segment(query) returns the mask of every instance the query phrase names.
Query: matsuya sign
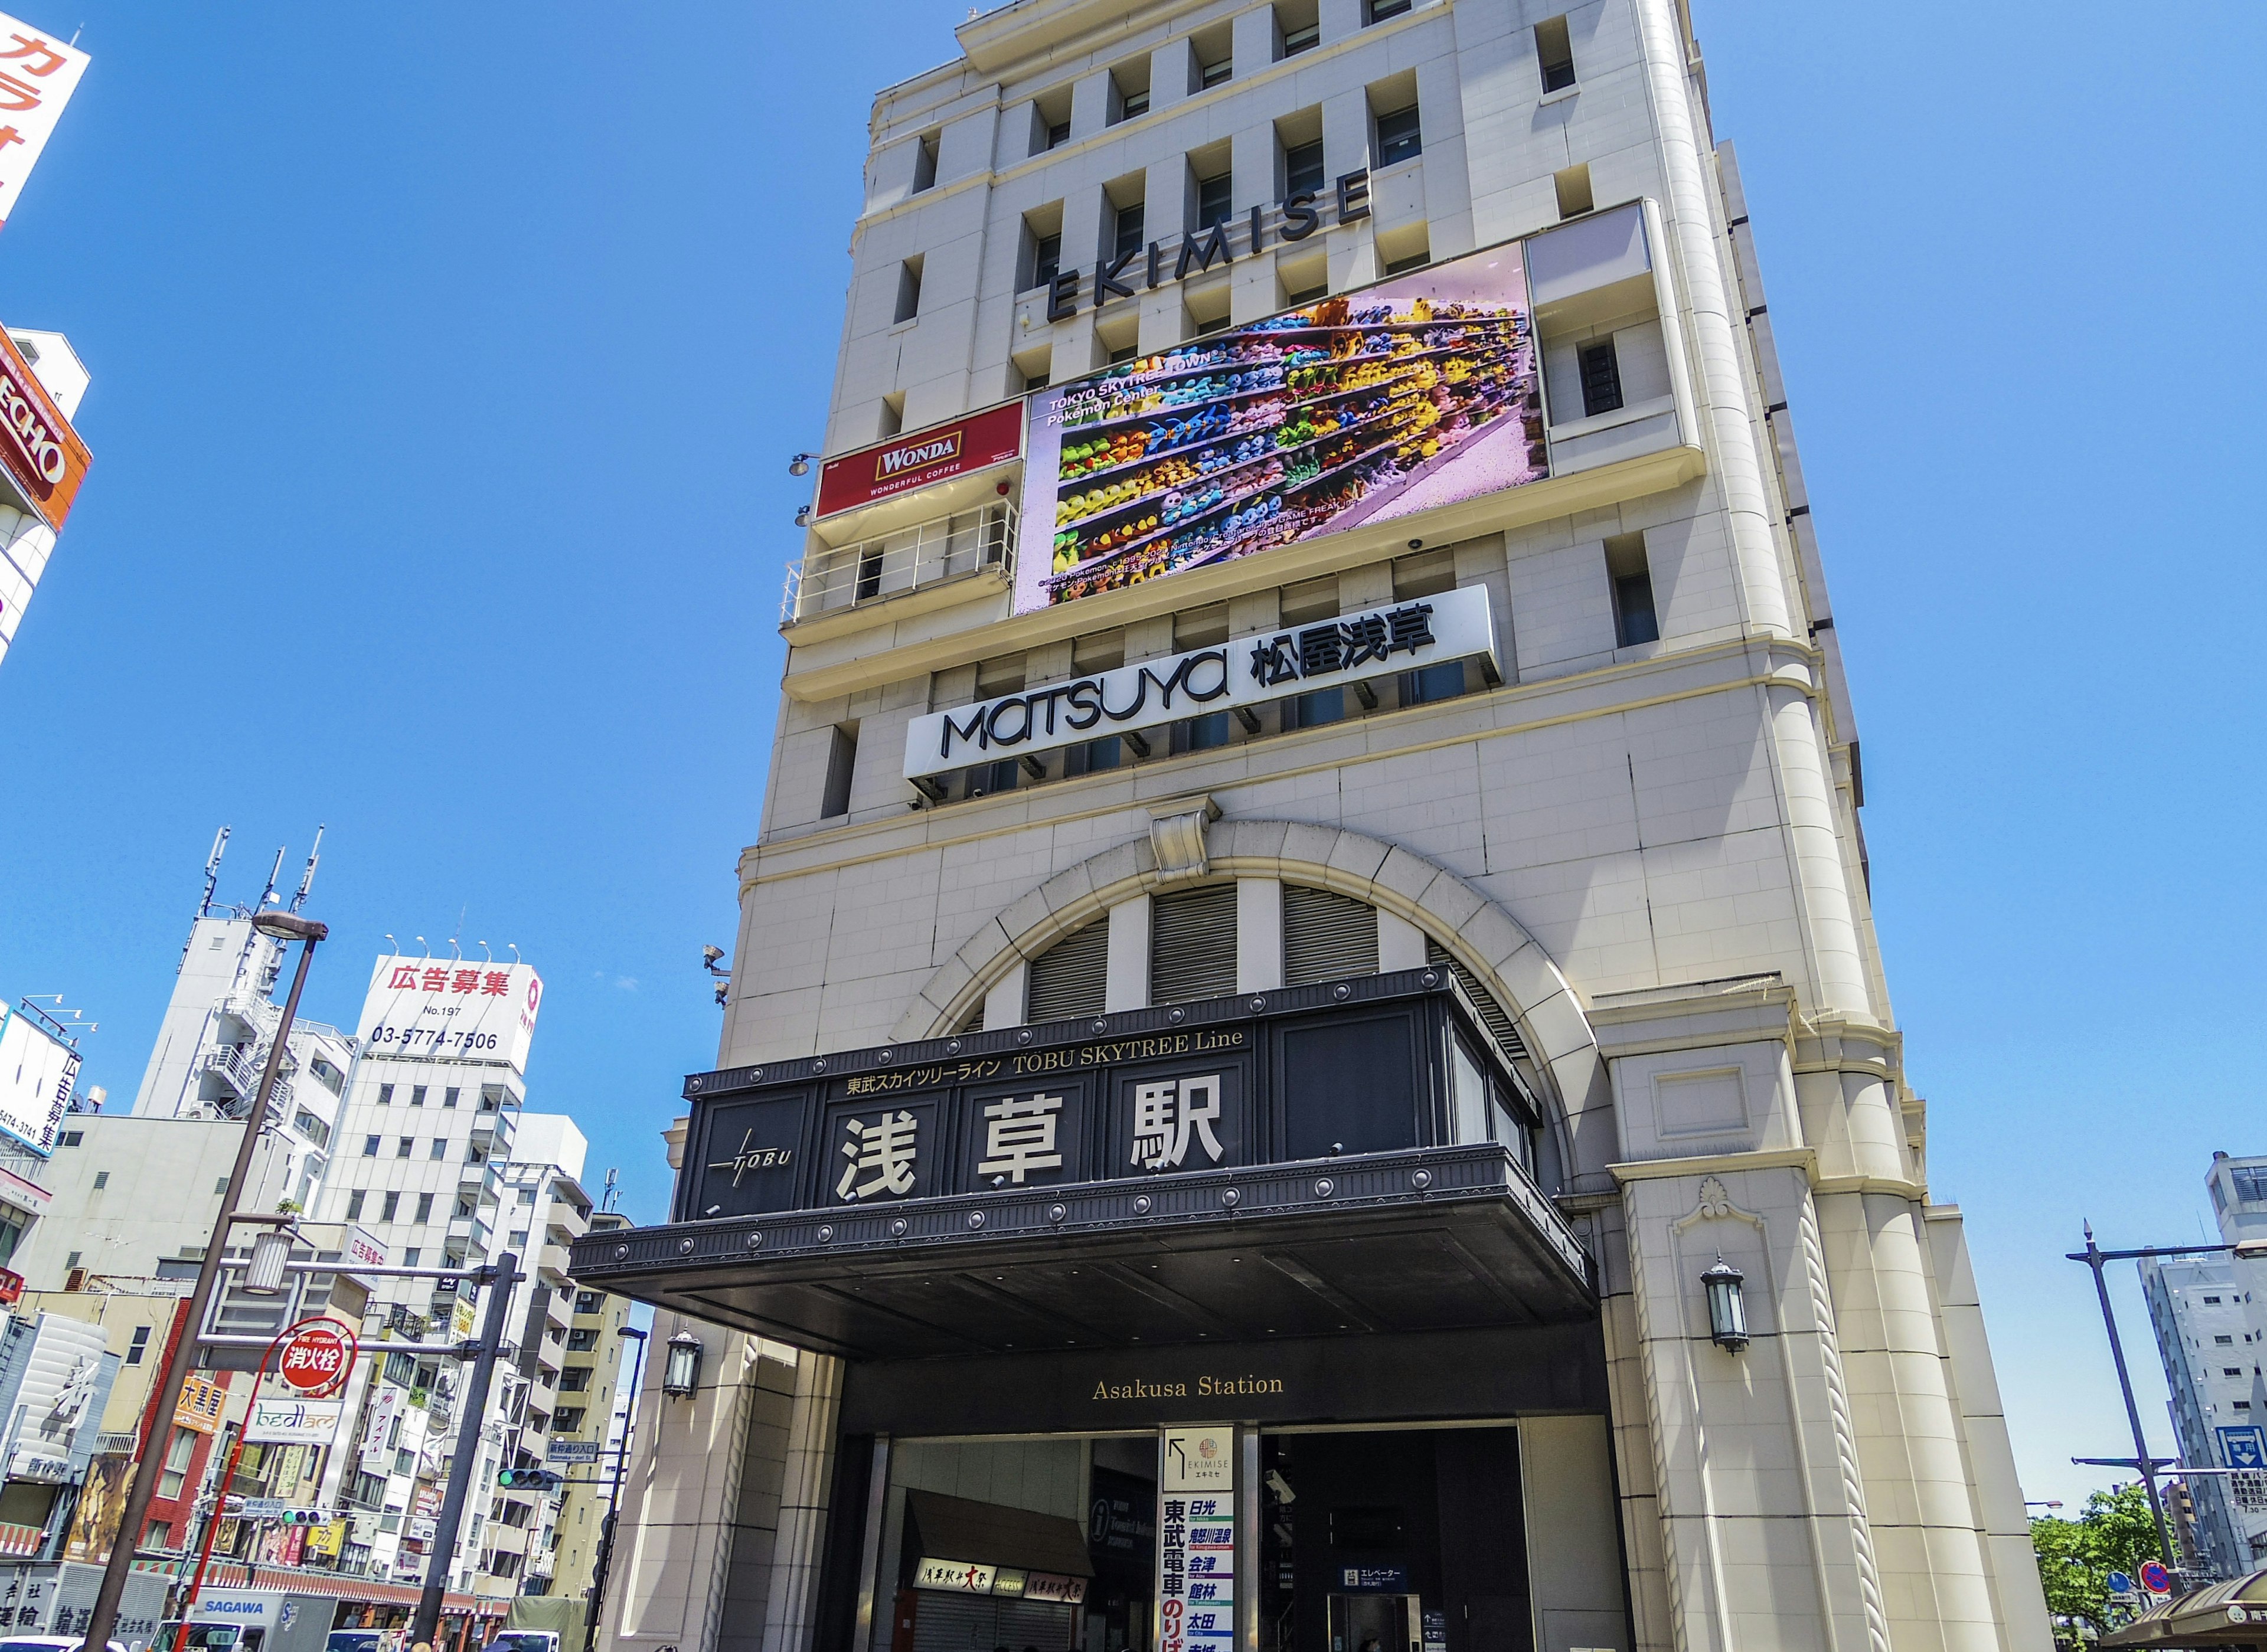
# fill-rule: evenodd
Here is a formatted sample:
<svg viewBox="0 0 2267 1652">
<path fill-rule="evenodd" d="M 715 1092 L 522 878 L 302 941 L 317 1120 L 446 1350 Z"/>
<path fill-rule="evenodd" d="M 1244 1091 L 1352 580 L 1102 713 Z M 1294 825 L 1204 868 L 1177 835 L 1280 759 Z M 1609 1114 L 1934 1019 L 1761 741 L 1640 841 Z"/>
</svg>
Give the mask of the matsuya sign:
<svg viewBox="0 0 2267 1652">
<path fill-rule="evenodd" d="M 1495 645 L 1489 598 L 1485 588 L 1470 587 L 1125 667 L 914 719 L 908 726 L 903 774 L 913 783 L 981 761 L 1030 756 L 1106 736 L 1148 729 L 1200 714 L 1232 709 L 1475 656 L 1494 664 Z"/>
</svg>

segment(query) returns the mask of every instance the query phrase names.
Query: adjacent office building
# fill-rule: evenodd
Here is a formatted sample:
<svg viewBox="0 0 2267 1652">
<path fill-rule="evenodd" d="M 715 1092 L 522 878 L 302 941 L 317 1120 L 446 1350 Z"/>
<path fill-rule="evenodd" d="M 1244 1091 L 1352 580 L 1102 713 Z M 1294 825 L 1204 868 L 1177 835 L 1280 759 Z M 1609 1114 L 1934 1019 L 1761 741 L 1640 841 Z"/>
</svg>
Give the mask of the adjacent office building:
<svg viewBox="0 0 2267 1652">
<path fill-rule="evenodd" d="M 1926 1648 L 2043 1652 L 2050 1637 L 1958 1210 L 1935 1185 L 1869 909 L 1858 734 L 1738 167 L 1713 132 L 1699 50 L 1679 0 L 1020 0 L 961 23 L 952 60 L 877 97 L 825 446 L 782 621 L 788 653 L 764 809 L 737 868 L 741 922 L 717 1068 L 686 1079 L 671 1221 L 580 1242 L 576 1277 L 659 1305 L 607 1631 L 621 1648 Z"/>
</svg>

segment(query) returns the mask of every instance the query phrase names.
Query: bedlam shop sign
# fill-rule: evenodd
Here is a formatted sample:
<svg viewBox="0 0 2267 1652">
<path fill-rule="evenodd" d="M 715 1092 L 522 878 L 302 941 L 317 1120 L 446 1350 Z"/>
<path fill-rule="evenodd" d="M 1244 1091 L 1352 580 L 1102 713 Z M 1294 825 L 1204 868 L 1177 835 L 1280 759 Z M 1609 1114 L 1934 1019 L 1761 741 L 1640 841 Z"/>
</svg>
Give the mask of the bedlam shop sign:
<svg viewBox="0 0 2267 1652">
<path fill-rule="evenodd" d="M 1021 452 L 1024 415 L 1021 401 L 991 408 L 949 423 L 908 434 L 824 462 L 815 515 L 821 519 L 1017 458 Z"/>
</svg>

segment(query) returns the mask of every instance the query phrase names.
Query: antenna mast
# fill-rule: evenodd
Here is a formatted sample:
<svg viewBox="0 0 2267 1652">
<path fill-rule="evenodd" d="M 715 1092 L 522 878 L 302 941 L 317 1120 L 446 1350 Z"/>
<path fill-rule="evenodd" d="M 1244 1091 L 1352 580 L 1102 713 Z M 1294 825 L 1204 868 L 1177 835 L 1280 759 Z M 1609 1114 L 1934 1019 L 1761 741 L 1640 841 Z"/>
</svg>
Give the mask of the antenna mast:
<svg viewBox="0 0 2267 1652">
<path fill-rule="evenodd" d="M 326 826 L 319 822 L 318 830 L 310 852 L 300 884 L 288 910 L 295 914 L 300 912 L 310 892 L 319 858 L 319 849 Z"/>
<path fill-rule="evenodd" d="M 216 889 L 217 878 L 226 844 L 233 828 L 224 824 L 217 832 L 205 866 L 205 879 L 197 917 L 201 918 L 209 916 L 212 900 Z"/>
</svg>

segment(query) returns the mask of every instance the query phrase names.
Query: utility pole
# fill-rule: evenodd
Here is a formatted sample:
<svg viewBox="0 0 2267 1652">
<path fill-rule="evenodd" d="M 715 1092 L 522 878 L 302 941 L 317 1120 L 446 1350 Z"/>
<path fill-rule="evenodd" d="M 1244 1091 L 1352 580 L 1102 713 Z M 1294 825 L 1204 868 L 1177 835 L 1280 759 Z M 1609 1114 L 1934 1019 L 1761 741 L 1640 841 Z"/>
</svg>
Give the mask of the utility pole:
<svg viewBox="0 0 2267 1652">
<path fill-rule="evenodd" d="M 620 1334 L 636 1339 L 637 1352 L 627 1403 L 623 1413 L 625 1423 L 620 1447 L 616 1450 L 607 1513 L 603 1521 L 587 1612 L 584 1652 L 593 1652 L 613 1549 L 621 1486 L 642 1381 L 642 1368 L 649 1334 L 633 1326 L 620 1327 Z"/>
<path fill-rule="evenodd" d="M 152 1496 L 167 1453 L 163 1431 L 170 1427 L 197 1343 L 197 1337 L 220 1276 L 230 1217 L 240 1207 L 258 1144 L 268 1122 L 268 1112 L 315 947 L 328 934 L 326 925 L 278 910 L 262 910 L 253 921 L 253 929 L 272 938 L 303 941 L 297 969 L 250 1107 L 220 1213 L 204 1254 L 187 1305 L 186 1330 L 170 1356 L 152 1404 L 154 1438 L 145 1444 L 87 1624 L 84 1646 L 91 1652 L 106 1652 Z"/>
<path fill-rule="evenodd" d="M 408 1638 L 411 1643 L 432 1643 L 436 1639 L 459 1527 L 473 1474 L 491 1379 L 506 1327 L 514 1286 L 519 1282 L 517 1255 L 508 1252 L 473 1277 L 493 1290 L 462 1407 L 449 1483 L 438 1520 L 426 1578 Z"/>
</svg>

